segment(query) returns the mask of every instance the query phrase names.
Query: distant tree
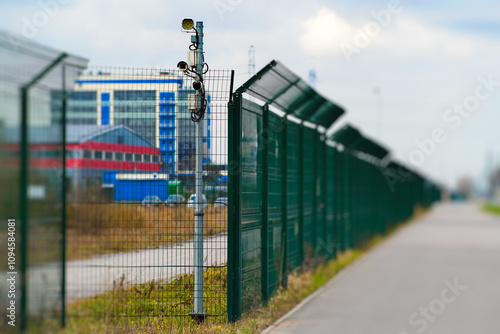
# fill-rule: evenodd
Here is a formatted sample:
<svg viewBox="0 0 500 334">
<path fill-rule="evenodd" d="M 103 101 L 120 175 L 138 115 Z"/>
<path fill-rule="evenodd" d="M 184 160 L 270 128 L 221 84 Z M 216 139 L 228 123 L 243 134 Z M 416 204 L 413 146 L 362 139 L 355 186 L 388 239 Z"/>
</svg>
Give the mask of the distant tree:
<svg viewBox="0 0 500 334">
<path fill-rule="evenodd" d="M 497 168 L 490 176 L 490 186 L 494 189 L 499 188 L 500 186 L 500 168 Z"/>
<path fill-rule="evenodd" d="M 457 189 L 466 199 L 470 199 L 472 197 L 473 187 L 473 182 L 471 178 L 467 176 L 464 176 L 459 179 L 457 183 Z"/>
</svg>

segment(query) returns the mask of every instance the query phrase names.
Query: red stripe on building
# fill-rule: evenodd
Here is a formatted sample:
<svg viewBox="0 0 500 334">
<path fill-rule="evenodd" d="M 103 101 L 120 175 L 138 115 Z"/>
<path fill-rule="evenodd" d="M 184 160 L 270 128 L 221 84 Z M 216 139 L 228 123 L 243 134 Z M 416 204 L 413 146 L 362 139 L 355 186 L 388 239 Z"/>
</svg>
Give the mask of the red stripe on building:
<svg viewBox="0 0 500 334">
<path fill-rule="evenodd" d="M 68 168 L 75 168 L 96 169 L 119 170 L 126 170 L 149 171 L 156 172 L 160 171 L 160 164 L 154 163 L 129 162 L 117 161 L 96 160 L 86 159 L 67 159 L 66 164 Z"/>
<path fill-rule="evenodd" d="M 67 147 L 68 150 L 93 150 L 106 151 L 128 153 L 138 153 L 145 154 L 160 155 L 160 150 L 154 147 L 150 147 L 130 145 L 107 143 L 89 141 L 82 144 L 68 144 Z"/>
</svg>

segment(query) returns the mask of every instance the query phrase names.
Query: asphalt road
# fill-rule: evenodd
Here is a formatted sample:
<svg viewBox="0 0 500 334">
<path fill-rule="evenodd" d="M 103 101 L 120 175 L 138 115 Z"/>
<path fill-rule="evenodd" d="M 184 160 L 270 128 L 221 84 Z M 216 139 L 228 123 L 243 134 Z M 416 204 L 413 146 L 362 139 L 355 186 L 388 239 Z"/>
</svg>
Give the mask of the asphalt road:
<svg viewBox="0 0 500 334">
<path fill-rule="evenodd" d="M 489 334 L 500 333 L 500 218 L 480 212 L 476 206 L 467 204 L 456 205 L 447 204 L 436 207 L 427 215 L 397 232 L 331 281 L 304 305 L 290 313 L 268 332 L 274 334 L 334 333 L 345 334 L 412 334 L 416 333 L 457 334 Z"/>
</svg>

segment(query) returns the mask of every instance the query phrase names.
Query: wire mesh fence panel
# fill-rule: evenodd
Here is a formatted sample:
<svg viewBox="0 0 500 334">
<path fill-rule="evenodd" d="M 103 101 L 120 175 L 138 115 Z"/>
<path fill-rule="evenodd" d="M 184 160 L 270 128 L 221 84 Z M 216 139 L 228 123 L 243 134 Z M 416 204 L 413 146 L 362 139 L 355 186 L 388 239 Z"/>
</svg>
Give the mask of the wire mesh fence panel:
<svg viewBox="0 0 500 334">
<path fill-rule="evenodd" d="M 241 252 L 241 282 L 235 283 L 241 286 L 241 308 L 245 313 L 262 302 L 262 246 L 262 226 L 263 222 L 262 205 L 262 164 L 264 153 L 262 137 L 258 135 L 263 131 L 262 108 L 251 101 L 243 100 L 241 120 L 242 127 L 241 162 L 240 170 L 242 179 L 241 190 L 242 205 L 241 210 L 241 246 L 239 252 Z"/>
<path fill-rule="evenodd" d="M 186 320 L 193 309 L 194 271 L 193 253 L 198 246 L 194 242 L 194 216 L 196 204 L 201 203 L 203 207 L 203 306 L 210 318 L 223 319 L 226 312 L 227 212 L 227 106 L 230 95 L 232 71 L 210 70 L 204 74 L 206 107 L 203 119 L 198 122 L 203 128 L 203 154 L 196 150 L 196 123 L 192 121 L 191 111 L 195 109 L 200 97 L 192 87 L 193 80 L 177 70 L 102 67 L 88 69 L 76 79 L 69 97 L 67 119 L 68 174 L 67 249 L 67 285 L 68 315 L 75 320 L 93 317 L 133 322 L 135 318 L 154 317 L 172 317 L 181 322 Z M 203 197 L 197 200 L 195 193 L 196 154 L 202 154 L 203 166 Z"/>
<path fill-rule="evenodd" d="M 314 266 L 315 260 L 315 240 L 316 233 L 315 216 L 316 210 L 315 205 L 316 189 L 315 168 L 316 164 L 315 157 L 315 148 L 316 130 L 303 125 L 302 130 L 302 182 L 303 186 L 302 209 L 302 235 L 303 259 L 308 261 L 304 262 L 306 266 Z"/>
<path fill-rule="evenodd" d="M 64 106 L 64 89 L 66 82 L 72 81 L 82 67 L 86 65 L 86 61 L 27 41 L 19 40 L 15 48 L 6 43 L 4 32 L 0 32 L 0 132 L 0 247 L 8 251 L 8 257 L 0 265 L 0 302 L 1 314 L 0 327 L 2 333 L 18 332 L 49 332 L 64 324 L 64 187 L 64 129 L 61 123 L 51 123 L 51 111 L 61 116 Z"/>
<path fill-rule="evenodd" d="M 327 232 L 325 226 L 325 193 L 326 189 L 325 166 L 325 157 L 326 153 L 324 140 L 321 138 L 322 134 L 318 132 L 316 135 L 316 139 L 314 144 L 316 153 L 315 164 L 316 168 L 315 173 L 315 252 L 314 256 L 317 261 L 322 262 L 326 259 L 329 247 L 326 243 L 326 236 Z"/>
<path fill-rule="evenodd" d="M 283 230 L 282 209 L 284 198 L 282 191 L 283 175 L 283 166 L 280 154 L 283 150 L 284 143 L 282 139 L 282 131 L 284 131 L 283 118 L 268 112 L 264 131 L 267 148 L 267 180 L 268 184 L 267 191 L 267 231 L 263 231 L 267 234 L 267 260 L 265 261 L 267 268 L 266 292 L 268 296 L 272 295 L 275 290 L 281 285 L 283 277 L 284 262 L 285 256 L 285 240 L 283 240 Z"/>
<path fill-rule="evenodd" d="M 325 236 L 326 254 L 329 259 L 334 258 L 338 249 L 338 235 L 336 223 L 336 214 L 335 201 L 336 197 L 335 192 L 335 174 L 338 172 L 335 165 L 335 148 L 327 144 L 325 146 L 325 198 Z M 326 204 L 330 202 L 330 206 Z"/>
<path fill-rule="evenodd" d="M 405 178 L 398 174 L 405 168 L 389 162 L 386 173 L 380 168 L 388 162 L 383 160 L 389 152 L 378 144 L 365 138 L 354 128 L 345 126 L 333 133 L 326 130 L 344 113 L 343 109 L 325 99 L 279 62 L 273 61 L 237 89 L 231 104 L 229 151 L 230 177 L 229 248 L 228 271 L 231 279 L 228 283 L 228 319 L 233 322 L 252 308 L 267 302 L 279 287 L 287 284 L 286 275 L 295 269 L 312 270 L 325 261 L 337 256 L 337 252 L 363 246 L 372 238 L 389 227 L 411 217 L 414 207 L 426 202 L 423 196 L 424 187 L 417 174 L 407 171 Z M 385 174 L 394 178 L 395 188 L 384 182 Z M 436 186 L 427 193 L 430 198 L 435 199 Z"/>
<path fill-rule="evenodd" d="M 300 223 L 300 179 L 299 175 L 300 169 L 299 151 L 300 147 L 300 129 L 299 125 L 291 121 L 287 121 L 287 148 L 287 192 L 286 196 L 287 202 L 287 243 L 286 247 L 287 253 L 287 271 L 291 271 L 299 267 L 301 258 L 300 251 L 299 229 Z"/>
</svg>

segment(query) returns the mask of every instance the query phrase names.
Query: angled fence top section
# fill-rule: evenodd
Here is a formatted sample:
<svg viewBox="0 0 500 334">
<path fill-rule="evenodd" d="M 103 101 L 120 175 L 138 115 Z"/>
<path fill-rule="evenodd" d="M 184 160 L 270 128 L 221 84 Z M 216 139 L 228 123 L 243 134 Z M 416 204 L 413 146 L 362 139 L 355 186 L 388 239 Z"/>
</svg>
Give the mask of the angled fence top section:
<svg viewBox="0 0 500 334">
<path fill-rule="evenodd" d="M 389 153 L 387 149 L 382 146 L 374 141 L 363 136 L 360 131 L 348 124 L 347 124 L 329 137 L 331 140 L 341 144 L 346 148 L 350 150 L 355 150 L 369 155 L 377 159 L 381 160 L 385 158 Z"/>
<path fill-rule="evenodd" d="M 318 93 L 302 79 L 278 61 L 273 60 L 239 88 L 238 92 L 242 93 L 244 92 L 263 101 L 268 105 L 272 105 L 288 114 L 290 114 L 302 120 L 317 124 L 322 126 L 328 129 L 346 110 L 325 98 Z"/>
<path fill-rule="evenodd" d="M 0 57 L 2 60 L 2 66 L 17 70 L 22 68 L 24 74 L 29 75 L 30 71 L 38 72 L 37 68 L 43 68 L 47 66 L 63 52 L 44 45 L 36 43 L 32 39 L 10 32 L 0 29 Z M 67 65 L 82 69 L 86 68 L 89 60 L 79 56 L 73 55 L 67 55 L 64 61 Z M 15 73 L 19 76 L 21 74 Z"/>
</svg>

